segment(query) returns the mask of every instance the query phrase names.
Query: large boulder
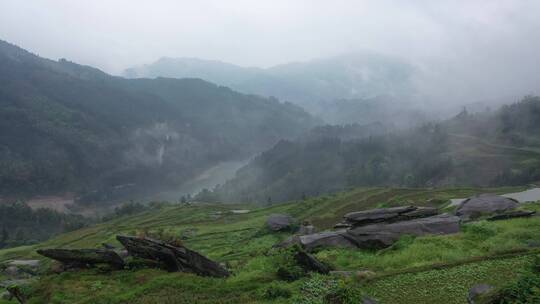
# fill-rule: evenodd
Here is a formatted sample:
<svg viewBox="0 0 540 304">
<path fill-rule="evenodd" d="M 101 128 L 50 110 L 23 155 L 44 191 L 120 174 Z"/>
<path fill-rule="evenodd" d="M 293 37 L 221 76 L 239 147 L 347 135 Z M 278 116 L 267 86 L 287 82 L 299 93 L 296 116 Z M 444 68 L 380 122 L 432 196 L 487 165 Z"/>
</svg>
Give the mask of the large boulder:
<svg viewBox="0 0 540 304">
<path fill-rule="evenodd" d="M 449 234 L 459 232 L 460 227 L 459 223 L 460 221 L 459 217 L 447 214 L 442 214 L 425 218 L 420 218 L 392 223 L 374 224 L 355 228 L 347 230 L 342 236 L 360 248 L 373 249 L 378 249 L 387 247 L 393 244 L 403 235 L 413 235 L 417 236 Z"/>
<path fill-rule="evenodd" d="M 164 264 L 169 271 L 175 271 L 190 272 L 202 276 L 227 277 L 230 275 L 228 271 L 218 263 L 198 253 L 183 246 L 170 244 L 162 241 L 149 238 L 142 238 L 130 236 L 124 236 L 118 235 L 117 239 L 128 251 L 131 256 L 157 261 Z"/>
<path fill-rule="evenodd" d="M 520 204 L 518 202 L 512 199 L 492 194 L 482 194 L 477 196 L 469 198 L 462 202 L 458 207 L 455 214 L 464 220 L 470 220 L 478 218 L 484 215 L 491 215 L 503 213 L 517 208 Z"/>
<path fill-rule="evenodd" d="M 355 244 L 346 238 L 344 236 L 344 231 L 340 231 L 336 232 L 332 231 L 327 231 L 308 235 L 298 236 L 298 241 L 303 248 L 308 251 L 312 251 L 318 248 L 332 247 L 347 248 L 356 248 Z"/>
<path fill-rule="evenodd" d="M 433 216 L 438 214 L 438 209 L 429 207 L 401 206 L 403 207 L 398 207 L 375 209 L 349 213 L 344 216 L 345 222 L 338 224 L 344 227 L 348 225 L 355 227 L 368 225 L 376 223 L 391 223 L 401 221 L 405 221 L 418 218 Z"/>
<path fill-rule="evenodd" d="M 108 264 L 117 269 L 122 269 L 124 266 L 124 261 L 117 253 L 111 250 L 99 249 L 41 249 L 36 251 L 37 253 L 44 256 L 58 261 L 68 268 L 90 267 L 96 264 Z"/>
<path fill-rule="evenodd" d="M 295 223 L 295 219 L 292 217 L 288 215 L 284 214 L 273 214 L 268 217 L 268 218 L 266 223 L 268 228 L 273 231 L 279 231 L 288 230 L 292 229 L 292 228 Z"/>
</svg>

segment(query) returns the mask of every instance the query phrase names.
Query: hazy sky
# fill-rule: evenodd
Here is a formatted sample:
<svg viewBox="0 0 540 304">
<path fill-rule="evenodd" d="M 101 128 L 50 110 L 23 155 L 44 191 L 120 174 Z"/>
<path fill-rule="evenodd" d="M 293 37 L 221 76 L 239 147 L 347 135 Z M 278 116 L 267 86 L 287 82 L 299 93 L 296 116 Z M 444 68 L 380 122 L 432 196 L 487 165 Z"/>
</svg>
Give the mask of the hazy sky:
<svg viewBox="0 0 540 304">
<path fill-rule="evenodd" d="M 151 62 L 162 56 L 177 57 L 195 57 L 220 60 L 246 66 L 265 66 L 332 55 L 364 49 L 400 56 L 432 71 L 435 80 L 441 72 L 448 71 L 454 73 L 451 80 L 466 86 L 474 86 L 476 90 L 488 90 L 490 86 L 508 86 L 508 90 L 526 90 L 538 83 L 537 69 L 540 65 L 540 0 L 485 1 L 463 0 L 388 1 L 332 0 L 194 0 L 190 1 L 156 0 L 94 0 L 90 1 L 58 0 L 0 0 L 0 39 L 7 40 L 42 56 L 57 59 L 63 57 L 80 63 L 92 65 L 112 73 L 118 73 L 126 67 Z M 520 81 L 508 82 L 518 77 Z"/>
</svg>

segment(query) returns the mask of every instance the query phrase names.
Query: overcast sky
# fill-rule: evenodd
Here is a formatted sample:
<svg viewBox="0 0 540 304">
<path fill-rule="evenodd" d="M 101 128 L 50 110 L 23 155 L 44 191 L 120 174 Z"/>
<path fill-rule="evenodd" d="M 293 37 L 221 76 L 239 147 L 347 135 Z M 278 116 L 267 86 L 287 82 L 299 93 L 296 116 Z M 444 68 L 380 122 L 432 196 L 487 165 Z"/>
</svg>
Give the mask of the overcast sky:
<svg viewBox="0 0 540 304">
<path fill-rule="evenodd" d="M 492 86 L 508 86 L 508 92 L 532 90 L 539 82 L 538 69 L 540 65 L 540 0 L 485 1 L 463 0 L 388 1 L 332 0 L 194 0 L 190 1 L 170 0 L 100 0 L 84 1 L 62 0 L 0 0 L 0 39 L 7 40 L 42 56 L 54 59 L 63 57 L 73 61 L 98 67 L 108 72 L 118 74 L 125 68 L 154 61 L 160 57 L 194 57 L 219 60 L 245 66 L 269 66 L 282 63 L 335 55 L 358 50 L 369 50 L 399 56 L 423 67 L 436 70 L 435 74 L 446 70 L 454 72 L 453 81 L 472 86 L 479 90 L 488 90 Z"/>
</svg>

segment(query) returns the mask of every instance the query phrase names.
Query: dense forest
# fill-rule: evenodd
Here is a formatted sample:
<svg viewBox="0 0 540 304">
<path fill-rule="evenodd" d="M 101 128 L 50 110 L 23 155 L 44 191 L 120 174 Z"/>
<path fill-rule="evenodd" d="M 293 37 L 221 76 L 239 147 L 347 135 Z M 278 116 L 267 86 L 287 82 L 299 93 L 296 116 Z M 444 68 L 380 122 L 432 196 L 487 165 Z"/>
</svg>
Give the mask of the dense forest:
<svg viewBox="0 0 540 304">
<path fill-rule="evenodd" d="M 518 185 L 540 180 L 540 97 L 527 96 L 521 101 L 498 110 L 478 113 L 468 113 L 465 109 L 452 119 L 422 125 L 408 129 L 397 129 L 374 125 L 361 126 L 357 125 L 318 127 L 296 141 L 282 140 L 271 149 L 261 154 L 246 166 L 238 171 L 235 178 L 211 191 L 202 191 L 196 199 L 210 201 L 256 201 L 260 203 L 270 203 L 301 198 L 337 191 L 356 186 L 390 186 L 413 187 L 452 186 L 488 186 L 512 184 Z"/>
<path fill-rule="evenodd" d="M 22 202 L 14 202 L 6 204 L 0 204 L 0 248 L 19 246 L 31 244 L 46 240 L 51 236 L 57 234 L 78 229 L 91 222 L 79 215 L 74 215 L 62 213 L 51 209 L 42 209 L 32 210 L 29 206 Z"/>
<path fill-rule="evenodd" d="M 129 80 L 111 76 L 91 67 L 83 66 L 64 60 L 54 61 L 42 58 L 8 43 L 0 41 L 0 138 L 0 194 L 7 197 L 68 191 L 77 191 L 80 201 L 96 201 L 170 187 L 177 187 L 203 170 L 223 161 L 242 159 L 264 150 L 283 138 L 292 138 L 316 125 L 318 121 L 298 107 L 275 99 L 242 94 L 198 79 L 145 79 Z"/>
</svg>

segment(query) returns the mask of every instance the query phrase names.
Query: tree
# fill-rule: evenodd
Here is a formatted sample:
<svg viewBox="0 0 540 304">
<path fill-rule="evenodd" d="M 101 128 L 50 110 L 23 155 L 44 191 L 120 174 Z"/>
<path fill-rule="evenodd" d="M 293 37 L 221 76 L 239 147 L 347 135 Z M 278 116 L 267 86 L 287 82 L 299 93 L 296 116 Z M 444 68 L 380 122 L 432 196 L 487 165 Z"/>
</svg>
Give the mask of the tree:
<svg viewBox="0 0 540 304">
<path fill-rule="evenodd" d="M 0 248 L 4 247 L 5 246 L 7 241 L 8 241 L 9 235 L 7 230 L 5 226 L 2 226 L 2 231 L 0 237 Z"/>
</svg>

